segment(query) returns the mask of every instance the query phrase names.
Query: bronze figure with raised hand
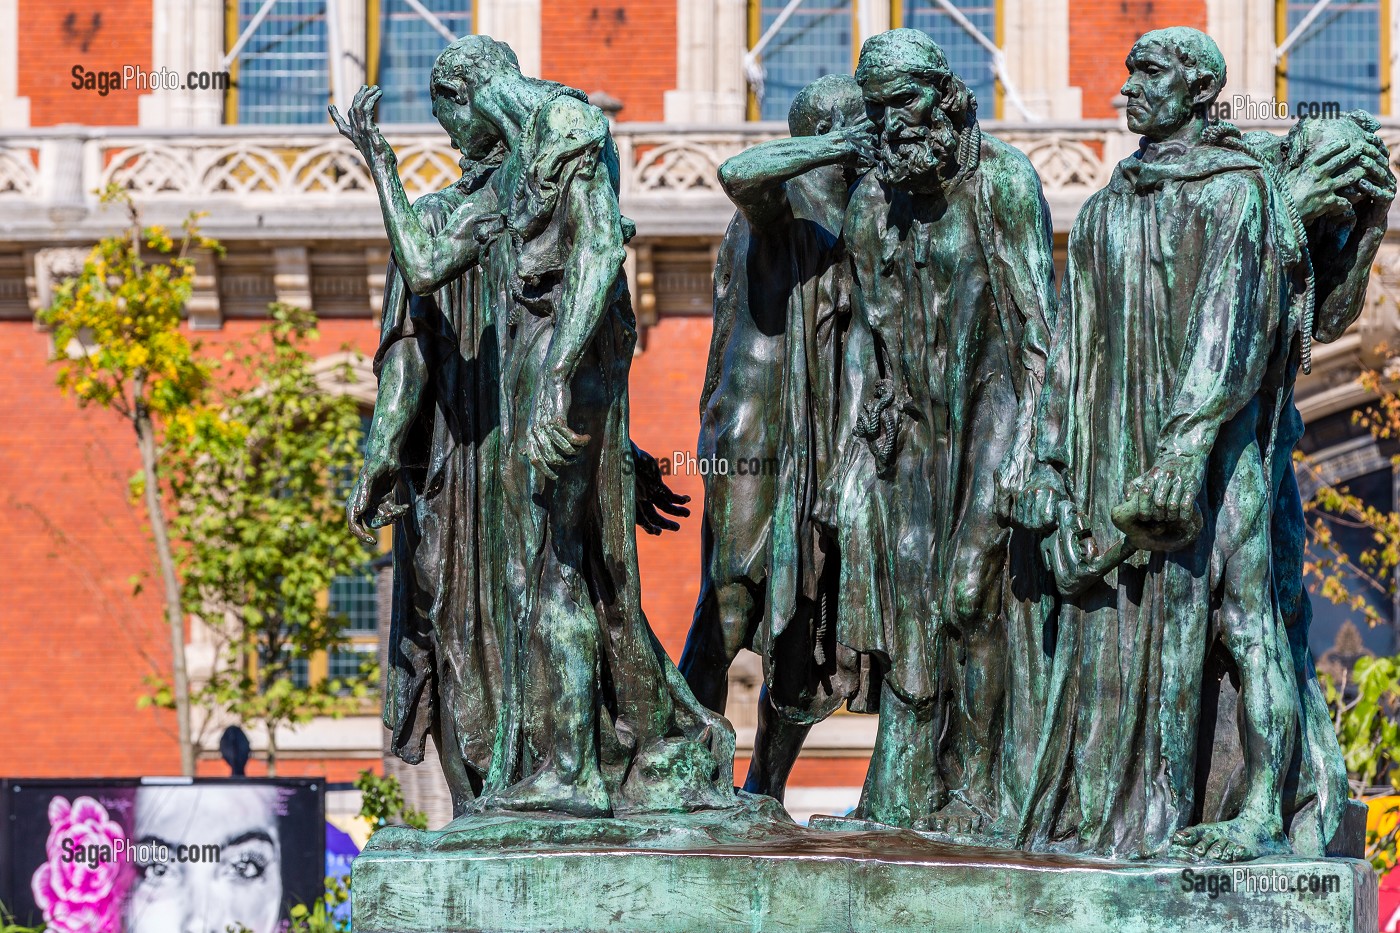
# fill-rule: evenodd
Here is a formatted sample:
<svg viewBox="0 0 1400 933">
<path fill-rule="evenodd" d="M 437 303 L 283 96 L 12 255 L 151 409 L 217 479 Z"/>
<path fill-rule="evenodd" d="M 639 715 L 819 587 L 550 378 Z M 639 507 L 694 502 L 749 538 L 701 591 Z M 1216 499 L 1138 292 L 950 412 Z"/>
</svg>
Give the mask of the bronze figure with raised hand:
<svg viewBox="0 0 1400 933">
<path fill-rule="evenodd" d="M 458 813 L 529 811 L 591 817 L 728 807 L 737 804 L 731 778 L 734 736 L 727 723 L 697 702 L 649 628 L 640 605 L 634 518 L 659 531 L 668 521 L 635 500 L 639 472 L 652 506 L 673 514 L 684 509 L 651 471 L 629 469 L 628 374 L 637 335 L 622 263 L 632 225 L 618 212 L 618 155 L 605 116 L 578 90 L 523 76 L 509 47 L 476 34 L 450 44 L 431 71 L 433 113 L 465 158 L 462 181 L 411 206 L 396 171 L 394 154 L 372 119 L 378 89 L 362 89 L 347 115 L 331 114 L 366 159 L 377 188 L 394 257 L 375 366 L 381 380 L 364 469 L 347 508 L 353 527 L 394 522 L 396 577 L 385 717 L 397 755 L 419 761 L 427 733 L 436 736 Z"/>
<path fill-rule="evenodd" d="M 836 428 L 844 376 L 848 348 L 850 273 L 839 233 L 851 184 L 873 157 L 873 141 L 858 84 L 849 76 L 830 75 L 805 87 L 793 102 L 788 120 L 793 137 L 755 145 L 722 164 L 719 178 L 738 209 L 721 244 L 715 276 L 715 326 L 701 408 L 700 456 L 729 467 L 706 475 L 701 592 L 680 667 L 700 699 L 714 710 L 725 710 L 728 670 L 740 648 L 750 647 L 764 658 L 764 681 L 746 790 L 782 797 L 787 778 L 810 727 L 859 692 L 859 659 L 835 641 L 836 560 L 813 514 L 817 492 L 850 432 Z"/>
</svg>

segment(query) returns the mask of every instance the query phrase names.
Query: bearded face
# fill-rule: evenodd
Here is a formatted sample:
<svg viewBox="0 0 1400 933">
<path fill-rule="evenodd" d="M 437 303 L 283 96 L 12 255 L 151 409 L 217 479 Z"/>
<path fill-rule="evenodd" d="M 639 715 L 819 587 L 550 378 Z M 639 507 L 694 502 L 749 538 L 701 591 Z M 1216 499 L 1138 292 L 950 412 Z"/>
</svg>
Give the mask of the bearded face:
<svg viewBox="0 0 1400 933">
<path fill-rule="evenodd" d="M 871 74 L 864 87 L 868 115 L 880 131 L 881 173 L 885 179 L 896 186 L 921 190 L 933 187 L 956 172 L 956 155 L 959 137 L 957 127 L 941 106 L 942 94 L 930 81 L 902 71 L 886 74 Z"/>
</svg>

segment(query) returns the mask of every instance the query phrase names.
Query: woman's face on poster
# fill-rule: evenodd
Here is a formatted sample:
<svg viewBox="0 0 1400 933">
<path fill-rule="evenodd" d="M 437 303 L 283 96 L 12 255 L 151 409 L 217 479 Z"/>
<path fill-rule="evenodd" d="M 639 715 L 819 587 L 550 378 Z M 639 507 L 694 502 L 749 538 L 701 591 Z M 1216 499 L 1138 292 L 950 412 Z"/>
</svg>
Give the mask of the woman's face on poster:
<svg viewBox="0 0 1400 933">
<path fill-rule="evenodd" d="M 165 846 L 169 860 L 141 865 L 127 904 L 125 929 L 130 933 L 219 933 L 242 926 L 255 933 L 276 933 L 282 898 L 281 847 L 273 803 L 276 793 L 265 787 L 227 786 L 142 787 L 137 796 L 135 841 Z"/>
</svg>

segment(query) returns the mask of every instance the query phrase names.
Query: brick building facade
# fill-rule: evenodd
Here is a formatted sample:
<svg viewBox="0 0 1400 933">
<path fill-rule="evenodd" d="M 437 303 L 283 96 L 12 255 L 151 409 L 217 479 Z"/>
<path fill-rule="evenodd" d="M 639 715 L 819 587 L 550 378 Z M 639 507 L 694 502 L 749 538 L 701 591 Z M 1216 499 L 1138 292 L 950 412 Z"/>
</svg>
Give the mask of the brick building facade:
<svg viewBox="0 0 1400 933">
<path fill-rule="evenodd" d="M 32 323 L 53 282 L 116 222 L 91 199 L 98 183 L 124 183 L 157 219 L 177 219 L 193 206 L 208 211 L 207 230 L 230 247 L 225 259 L 209 263 L 191 308 L 191 326 L 211 349 L 251 332 L 268 300 L 309 304 L 324 318 L 318 355 L 372 351 L 386 248 L 376 206 L 343 146 L 323 119 L 325 101 L 373 79 L 398 89 L 400 122 L 423 123 L 426 65 L 447 40 L 400 0 L 278 0 L 232 63 L 223 60 L 258 15 L 263 0 L 0 0 L 0 496 L 0 540 L 7 542 L 0 599 L 0 774 L 15 776 L 172 774 L 178 765 L 170 716 L 135 709 L 144 675 L 167 668 L 169 652 L 156 586 L 133 596 L 131 579 L 154 572 L 149 536 L 125 492 L 137 458 L 127 427 L 103 411 L 80 411 L 53 388 L 48 336 Z M 1125 54 L 1138 34 L 1161 25 L 1192 25 L 1216 35 L 1230 65 L 1230 90 L 1287 100 L 1330 86 L 1351 105 L 1391 115 L 1395 0 L 1349 3 L 1296 36 L 1287 56 L 1276 55 L 1313 4 L 1283 0 L 958 0 L 961 23 L 932 0 L 808 0 L 789 11 L 782 0 L 424 0 L 448 32 L 472 27 L 512 43 L 526 71 L 615 98 L 624 165 L 623 209 L 639 223 L 627 264 L 645 333 L 632 372 L 632 436 L 658 456 L 695 449 L 698 398 L 710 336 L 709 273 L 730 209 L 714 182 L 714 167 L 728 154 L 777 132 L 792 89 L 824 72 L 852 69 L 861 37 L 902 23 L 931 31 L 980 93 L 988 128 L 1026 150 L 1042 173 L 1061 241 L 1080 203 L 1134 145 L 1115 107 Z M 639 541 L 646 612 L 668 650 L 678 655 L 698 591 L 698 518 L 677 534 Z M 1353 379 L 1361 366 L 1382 362 L 1371 349 L 1396 327 L 1379 296 L 1391 288 L 1397 267 L 1387 251 L 1374 302 L 1354 341 L 1323 353 L 1301 396 L 1309 419 L 1339 418 L 1367 399 Z M 283 772 L 346 779 L 379 759 L 379 727 L 369 713 L 337 722 L 319 722 L 281 743 Z M 800 765 L 794 785 L 849 788 L 859 783 L 873 727 L 864 717 L 839 717 Z M 231 72 L 232 88 L 74 90 L 73 68 Z M 420 158 L 402 163 L 422 192 L 449 183 L 455 158 L 429 128 L 406 125 L 389 131 Z M 700 501 L 701 478 L 681 475 L 672 484 Z M 750 709 L 734 713 L 742 749 Z M 223 765 L 207 756 L 200 768 L 219 774 Z M 1360 470 L 1354 456 L 1336 470 Z"/>
</svg>

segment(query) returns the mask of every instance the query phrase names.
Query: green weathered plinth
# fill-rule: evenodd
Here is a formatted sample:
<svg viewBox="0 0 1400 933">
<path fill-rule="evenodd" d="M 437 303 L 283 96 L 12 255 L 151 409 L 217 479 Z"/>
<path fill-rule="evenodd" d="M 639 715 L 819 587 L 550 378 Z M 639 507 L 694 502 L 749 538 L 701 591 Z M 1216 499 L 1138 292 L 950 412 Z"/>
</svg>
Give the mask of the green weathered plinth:
<svg viewBox="0 0 1400 933">
<path fill-rule="evenodd" d="M 1377 879 L 1365 861 L 1280 859 L 1241 866 L 1129 863 L 1028 856 L 1002 851 L 940 845 L 909 834 L 802 831 L 763 843 L 731 844 L 689 849 L 644 849 L 578 845 L 447 851 L 369 850 L 353 863 L 354 929 L 359 933 L 603 933 L 855 933 L 1091 933 L 1256 933 L 1373 933 L 1377 928 Z M 1291 890 L 1275 891 L 1259 885 L 1281 878 Z"/>
</svg>

